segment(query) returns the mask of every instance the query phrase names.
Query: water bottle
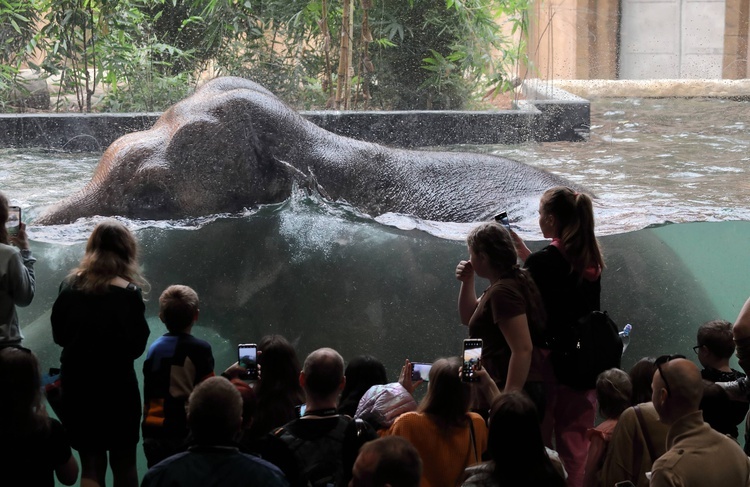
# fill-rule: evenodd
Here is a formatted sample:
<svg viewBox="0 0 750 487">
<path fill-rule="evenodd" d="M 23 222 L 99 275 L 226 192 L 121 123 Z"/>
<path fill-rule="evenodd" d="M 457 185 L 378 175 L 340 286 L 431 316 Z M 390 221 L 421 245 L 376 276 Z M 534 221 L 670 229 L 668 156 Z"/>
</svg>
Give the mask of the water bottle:
<svg viewBox="0 0 750 487">
<path fill-rule="evenodd" d="M 624 354 L 629 344 L 630 340 L 630 336 L 632 329 L 632 325 L 628 323 L 624 327 L 619 333 L 621 339 L 623 344 L 623 348 L 622 353 Z"/>
</svg>

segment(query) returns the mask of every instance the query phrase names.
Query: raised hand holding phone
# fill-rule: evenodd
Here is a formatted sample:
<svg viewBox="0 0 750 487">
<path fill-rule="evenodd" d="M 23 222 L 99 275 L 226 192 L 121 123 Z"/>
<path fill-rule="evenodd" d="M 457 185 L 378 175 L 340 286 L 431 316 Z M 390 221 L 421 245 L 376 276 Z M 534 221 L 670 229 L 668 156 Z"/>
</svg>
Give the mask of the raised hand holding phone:
<svg viewBox="0 0 750 487">
<path fill-rule="evenodd" d="M 478 382 L 479 378 L 476 373 L 477 370 L 481 369 L 481 360 L 483 341 L 480 339 L 465 339 L 463 342 L 462 368 L 461 375 L 463 381 L 468 382 Z"/>
<path fill-rule="evenodd" d="M 257 344 L 238 344 L 238 364 L 247 371 L 243 379 L 256 380 L 259 378 L 258 372 L 257 351 Z"/>
</svg>

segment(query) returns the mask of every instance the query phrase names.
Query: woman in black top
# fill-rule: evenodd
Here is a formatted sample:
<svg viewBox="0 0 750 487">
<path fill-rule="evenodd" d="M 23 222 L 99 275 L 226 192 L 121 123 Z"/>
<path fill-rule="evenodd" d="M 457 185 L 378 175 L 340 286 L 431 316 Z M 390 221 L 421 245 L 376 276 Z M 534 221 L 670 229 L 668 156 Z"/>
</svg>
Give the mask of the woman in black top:
<svg viewBox="0 0 750 487">
<path fill-rule="evenodd" d="M 46 412 L 42 393 L 39 363 L 35 355 L 29 350 L 18 347 L 7 347 L 0 350 L 0 439 L 0 486 L 20 486 L 51 487 L 55 485 L 54 476 L 65 485 L 73 485 L 78 478 L 78 465 L 72 453 L 64 431 L 59 421 L 49 418 Z"/>
<path fill-rule="evenodd" d="M 61 379 L 63 394 L 63 424 L 69 431 L 73 447 L 79 451 L 82 467 L 82 479 L 104 485 L 108 456 L 116 484 L 137 486 L 136 454 L 141 413 L 141 398 L 133 363 L 144 351 L 149 333 L 149 328 L 144 315 L 145 307 L 140 286 L 148 285 L 141 274 L 137 259 L 137 243 L 130 231 L 118 221 L 110 220 L 97 225 L 87 243 L 85 254 L 79 266 L 72 271 L 62 284 L 59 295 L 53 306 L 51 319 L 54 342 L 63 347 L 61 358 Z"/>
<path fill-rule="evenodd" d="M 546 381 L 547 411 L 543 428 L 546 443 L 550 447 L 553 430 L 555 435 L 555 446 L 561 457 L 568 473 L 568 486 L 581 486 L 588 447 L 585 431 L 595 424 L 596 398 L 594 389 L 580 390 L 572 385 L 574 377 L 567 376 L 564 361 L 560 360 L 566 347 L 575 346 L 571 341 L 572 327 L 578 320 L 592 311 L 600 309 L 601 276 L 604 260 L 594 232 L 593 204 L 590 196 L 565 187 L 555 187 L 546 191 L 541 198 L 539 208 L 539 224 L 544 237 L 553 239 L 550 245 L 534 253 L 529 250 L 520 238 L 514 234 L 514 238 L 519 255 L 536 283 L 543 300 L 547 317 L 546 336 L 551 355 L 554 373 L 547 373 Z"/>
</svg>

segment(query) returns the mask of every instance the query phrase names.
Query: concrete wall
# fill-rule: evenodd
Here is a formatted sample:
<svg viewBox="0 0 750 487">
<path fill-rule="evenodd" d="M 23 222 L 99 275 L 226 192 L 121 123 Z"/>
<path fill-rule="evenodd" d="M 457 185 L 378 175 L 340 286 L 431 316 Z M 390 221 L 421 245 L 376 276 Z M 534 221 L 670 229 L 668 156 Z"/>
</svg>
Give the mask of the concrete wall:
<svg viewBox="0 0 750 487">
<path fill-rule="evenodd" d="M 725 0 L 622 0 L 620 79 L 647 79 L 722 78 Z"/>
<path fill-rule="evenodd" d="M 750 0 L 538 0 L 532 8 L 528 41 L 531 70 L 534 76 L 546 79 L 741 79 L 748 77 L 750 24 Z"/>
</svg>

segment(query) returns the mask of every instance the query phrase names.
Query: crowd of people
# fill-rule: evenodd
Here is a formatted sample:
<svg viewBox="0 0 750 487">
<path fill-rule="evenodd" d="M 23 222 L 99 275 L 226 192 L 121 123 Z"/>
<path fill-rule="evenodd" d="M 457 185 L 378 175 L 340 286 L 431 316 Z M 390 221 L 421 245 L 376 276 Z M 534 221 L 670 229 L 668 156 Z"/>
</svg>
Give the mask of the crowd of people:
<svg viewBox="0 0 750 487">
<path fill-rule="evenodd" d="M 539 204 L 539 226 L 551 244 L 534 253 L 501 221 L 480 224 L 467 236 L 468 260 L 459 261 L 454 272 L 459 282 L 458 313 L 471 339 L 482 339 L 481 366 L 469 382 L 458 356 L 434 361 L 426 378 L 413 376 L 414 366 L 406 359 L 397 381 L 389 382 L 384 365 L 374 356 L 353 357 L 348 363 L 332 348 L 313 350 L 301 363 L 294 347 L 281 335 L 266 335 L 257 344 L 258 377 L 249 380 L 244 365 L 236 362 L 217 375 L 211 344 L 190 334 L 200 315 L 199 295 L 187 285 L 171 285 L 159 296 L 159 317 L 167 331 L 146 349 L 149 333 L 142 293 L 149 288 L 139 264 L 137 239 L 124 225 L 111 219 L 98 224 L 88 239 L 83 258 L 62 283 L 50 317 L 53 341 L 62 348 L 60 381 L 62 397 L 53 420 L 47 413 L 36 354 L 24 347 L 15 307 L 29 305 L 35 290 L 34 262 L 23 222 L 12 233 L 0 226 L 0 485 L 54 485 L 54 478 L 66 485 L 103 486 L 109 468 L 116 486 L 206 486 L 210 485 L 454 487 L 535 486 L 750 486 L 750 459 L 737 442 L 738 426 L 747 415 L 750 389 L 746 375 L 729 367 L 736 345 L 741 367 L 750 367 L 750 298 L 734 324 L 719 319 L 699 326 L 694 349 L 703 370 L 680 354 L 641 359 L 629 372 L 614 368 L 600 373 L 595 383 L 583 383 L 571 371 L 569 352 L 575 344 L 575 323 L 599 308 L 604 258 L 595 234 L 592 198 L 562 186 L 545 191 Z M 136 455 L 140 438 L 149 469 L 139 480 Z M 146 352 L 141 392 L 134 362 Z M 0 193 L 0 223 L 8 221 L 9 201 Z M 476 277 L 489 281 L 484 293 L 476 294 Z M 419 402 L 413 393 L 425 382 L 427 391 Z"/>
</svg>

